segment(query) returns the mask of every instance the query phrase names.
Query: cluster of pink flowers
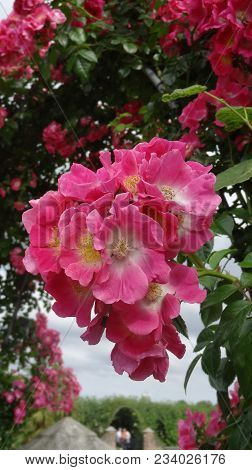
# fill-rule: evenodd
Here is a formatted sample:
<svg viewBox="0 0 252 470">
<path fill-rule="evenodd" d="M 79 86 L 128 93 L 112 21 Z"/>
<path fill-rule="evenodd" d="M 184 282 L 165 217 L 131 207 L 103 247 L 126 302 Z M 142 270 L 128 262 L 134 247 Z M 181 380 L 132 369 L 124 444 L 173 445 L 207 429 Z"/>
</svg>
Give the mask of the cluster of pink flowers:
<svg viewBox="0 0 252 470">
<path fill-rule="evenodd" d="M 26 414 L 26 402 L 24 398 L 24 394 L 26 389 L 26 385 L 23 379 L 15 379 L 12 383 L 11 387 L 9 391 L 3 392 L 3 396 L 5 400 L 8 404 L 12 404 L 13 408 L 13 413 L 14 423 L 17 424 L 22 424 L 25 418 Z"/>
<path fill-rule="evenodd" d="M 179 420 L 178 425 L 179 441 L 178 439 L 179 448 L 185 450 L 193 450 L 201 448 L 203 445 L 205 447 L 207 443 L 212 446 L 209 448 L 214 448 L 218 449 L 220 446 L 220 442 L 218 439 L 218 435 L 227 425 L 225 420 L 219 407 L 217 405 L 216 409 L 212 410 L 208 421 L 205 413 L 199 412 L 192 412 L 189 408 L 186 412 L 186 419 L 182 420 Z M 239 385 L 236 381 L 233 390 L 230 391 L 230 403 L 232 414 L 237 414 L 240 402 L 239 389 Z"/>
<path fill-rule="evenodd" d="M 89 14 L 98 19 L 102 19 L 103 15 L 103 11 L 105 3 L 105 1 L 103 0 L 85 0 L 83 4 L 84 7 Z M 93 20 L 89 18 L 89 22 Z"/>
<path fill-rule="evenodd" d="M 127 116 L 123 116 L 120 120 L 121 123 L 127 124 L 131 123 L 136 125 L 141 123 L 142 119 L 143 119 L 143 115 L 139 114 L 139 111 L 142 106 L 142 105 L 141 101 L 137 100 L 132 100 L 124 105 L 121 109 L 118 110 L 118 114 L 128 114 Z"/>
<path fill-rule="evenodd" d="M 81 388 L 72 370 L 64 366 L 62 356 L 62 352 L 59 345 L 59 333 L 53 329 L 49 329 L 47 325 L 47 319 L 45 315 L 38 313 L 36 318 L 36 322 L 34 336 L 34 342 L 30 346 L 35 349 L 35 354 L 36 362 L 32 366 L 31 371 L 27 371 L 23 376 L 19 374 L 12 382 L 9 390 L 2 393 L 5 402 L 12 407 L 13 417 L 15 424 L 22 424 L 27 414 L 27 404 L 29 400 L 29 409 L 33 411 L 38 409 L 45 408 L 53 412 L 63 411 L 68 414 L 72 411 L 75 399 L 80 395 Z"/>
<path fill-rule="evenodd" d="M 194 252 L 213 236 L 209 228 L 220 199 L 214 192 L 215 176 L 209 172 L 211 168 L 195 162 L 185 162 L 186 143 L 155 138 L 148 143 L 140 143 L 131 150 L 113 150 L 115 160 L 112 164 L 111 154 L 106 151 L 100 154 L 102 166 L 96 173 L 79 164 L 73 164 L 70 170 L 59 178 L 58 191 L 50 191 L 38 200 L 30 201 L 32 208 L 23 214 L 23 222 L 30 237 L 30 245 L 26 251 L 24 263 L 27 270 L 35 274 L 40 273 L 45 282 L 45 290 L 56 299 L 52 309 L 61 317 L 75 316 L 79 327 L 88 327 L 81 339 L 92 344 L 98 343 L 105 329 L 107 338 L 115 344 L 111 357 L 115 370 L 121 374 L 126 371 L 132 379 L 141 380 L 151 375 L 164 382 L 168 367 L 168 350 L 181 359 L 185 350 L 172 320 L 180 314 L 180 302 L 199 303 L 205 299 L 205 292 L 199 288 L 196 270 L 177 263 L 173 259 L 181 251 Z M 95 302 L 95 314 L 91 318 L 91 310 Z"/>
<path fill-rule="evenodd" d="M 54 32 L 58 25 L 64 23 L 66 19 L 65 15 L 58 9 L 54 9 L 42 0 L 16 0 L 14 4 L 14 9 L 8 17 L 0 22 L 0 71 L 2 75 L 14 74 L 20 76 L 25 75 L 30 78 L 32 70 L 29 64 L 31 58 L 37 50 L 43 56 L 51 45 L 55 33 Z M 40 47 L 37 46 L 39 34 Z"/>
<path fill-rule="evenodd" d="M 33 189 L 37 187 L 38 177 L 35 173 L 35 172 L 29 170 L 28 175 L 24 175 L 24 180 L 23 178 L 15 177 L 13 178 L 9 181 L 5 181 L 5 186 L 1 186 L 0 189 L 0 197 L 5 198 L 7 194 L 11 191 L 13 191 L 17 193 L 22 189 L 22 194 L 24 194 L 25 189 L 28 187 L 33 188 Z M 23 211 L 25 208 L 26 204 L 25 202 L 20 200 L 16 200 L 13 204 L 14 209 L 18 210 L 19 211 Z M 22 167 L 21 167 L 17 169 L 20 171 L 24 171 Z"/>
<path fill-rule="evenodd" d="M 67 129 L 63 129 L 61 124 L 56 122 L 57 121 L 52 121 L 43 131 L 43 141 L 48 152 L 53 155 L 57 153 L 61 156 L 65 158 L 69 157 L 75 152 L 76 148 L 76 144 L 72 135 L 70 135 Z"/>
<path fill-rule="evenodd" d="M 78 397 L 81 389 L 79 384 L 71 369 L 61 366 L 48 369 L 47 368 L 41 369 L 39 377 L 37 376 L 32 377 L 32 387 L 34 391 L 33 409 L 47 408 L 49 411 L 54 412 L 62 411 L 68 414 L 72 411 L 74 403 L 74 399 Z"/>
<path fill-rule="evenodd" d="M 21 247 L 14 247 L 10 252 L 10 262 L 13 267 L 14 267 L 17 274 L 22 275 L 26 272 L 26 270 L 23 263 L 23 251 Z"/>
<path fill-rule="evenodd" d="M 43 361 L 39 368 L 39 375 L 32 376 L 32 387 L 34 391 L 33 409 L 46 408 L 50 411 L 63 411 L 68 414 L 72 411 L 74 400 L 79 395 L 81 388 L 72 370 L 64 367 L 63 362 L 61 349 L 59 345 L 59 333 L 55 330 L 47 328 L 47 317 L 39 312 L 37 315 L 35 335 L 37 343 L 37 351 L 39 356 Z"/>
<path fill-rule="evenodd" d="M 36 322 L 35 337 L 36 335 L 37 347 L 38 353 L 40 357 L 46 359 L 50 365 L 57 363 L 62 364 L 62 353 L 59 344 L 60 339 L 59 334 L 56 330 L 48 328 L 47 323 L 47 319 L 45 315 L 38 313 L 37 315 Z"/>
<path fill-rule="evenodd" d="M 136 99 L 124 104 L 120 109 L 118 109 L 116 114 L 117 118 L 117 125 L 124 124 L 126 128 L 119 131 L 115 128 L 117 127 L 112 127 L 112 145 L 116 148 L 130 148 L 132 144 L 130 139 L 128 139 L 128 132 L 132 127 L 139 126 L 143 119 L 143 115 L 140 114 L 139 111 L 142 106 L 141 100 Z"/>
<path fill-rule="evenodd" d="M 86 134 L 78 139 L 75 138 L 74 135 L 67 131 L 67 129 L 63 129 L 61 124 L 53 120 L 43 131 L 43 140 L 45 147 L 49 153 L 54 155 L 57 153 L 61 156 L 65 158 L 72 156 L 77 149 L 82 148 L 89 143 L 93 143 L 102 139 L 108 134 L 108 129 L 107 125 L 94 122 L 91 116 L 87 116 L 80 119 L 80 126 L 86 129 Z"/>
<path fill-rule="evenodd" d="M 170 24 L 169 33 L 161 39 L 161 44 L 165 52 L 170 56 L 182 53 L 182 38 L 185 38 L 189 46 L 211 30 L 213 32 L 211 39 L 207 41 L 208 55 L 213 71 L 217 77 L 217 83 L 215 89 L 210 92 L 214 95 L 225 100 L 232 106 L 252 106 L 251 78 L 248 71 L 252 64 L 252 51 L 251 46 L 252 36 L 251 25 L 252 11 L 251 2 L 247 0 L 171 0 L 154 12 L 154 16 Z M 201 122 L 207 119 L 210 104 L 218 108 L 223 105 L 219 102 L 202 93 L 185 107 L 179 119 L 183 129 L 189 128 L 187 139 L 195 142 L 196 132 Z M 214 123 L 220 125 L 219 121 Z"/>
</svg>

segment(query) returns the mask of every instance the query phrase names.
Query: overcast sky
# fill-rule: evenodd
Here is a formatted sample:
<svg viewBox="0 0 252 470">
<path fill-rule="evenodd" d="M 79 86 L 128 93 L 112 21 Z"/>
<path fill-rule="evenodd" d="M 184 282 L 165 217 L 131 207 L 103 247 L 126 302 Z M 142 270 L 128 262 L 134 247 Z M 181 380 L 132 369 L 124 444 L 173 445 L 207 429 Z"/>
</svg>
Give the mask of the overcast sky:
<svg viewBox="0 0 252 470">
<path fill-rule="evenodd" d="M 12 7 L 12 6 L 14 2 L 13 0 L 0 0 L 0 18 L 4 18 L 6 17 L 6 13 L 9 13 L 11 11 Z"/>
<path fill-rule="evenodd" d="M 192 402 L 207 400 L 216 401 L 215 393 L 208 383 L 207 377 L 202 371 L 198 363 L 189 383 L 186 396 L 184 392 L 183 384 L 186 371 L 194 356 L 193 349 L 195 345 L 197 336 L 203 326 L 200 319 L 198 305 L 182 305 L 182 314 L 188 326 L 190 341 L 185 341 L 187 348 L 184 358 L 180 360 L 170 354 L 170 366 L 166 382 L 161 384 L 153 379 L 148 379 L 143 382 L 135 382 L 130 380 L 127 375 L 120 376 L 114 372 L 110 362 L 110 354 L 113 344 L 104 338 L 98 346 L 89 346 L 80 339 L 82 332 L 76 325 L 72 318 L 68 319 L 59 318 L 52 312 L 48 315 L 50 328 L 54 328 L 60 332 L 61 342 L 65 364 L 73 368 L 82 386 L 82 396 L 88 396 L 129 395 L 138 396 L 147 395 L 154 400 L 169 400 L 173 401 L 183 399 Z M 10 11 L 14 0 L 0 0 L 0 18 L 5 18 Z M 216 250 L 228 246 L 224 237 L 217 237 L 215 246 Z M 231 271 L 235 273 L 237 268 L 231 265 Z"/>
</svg>

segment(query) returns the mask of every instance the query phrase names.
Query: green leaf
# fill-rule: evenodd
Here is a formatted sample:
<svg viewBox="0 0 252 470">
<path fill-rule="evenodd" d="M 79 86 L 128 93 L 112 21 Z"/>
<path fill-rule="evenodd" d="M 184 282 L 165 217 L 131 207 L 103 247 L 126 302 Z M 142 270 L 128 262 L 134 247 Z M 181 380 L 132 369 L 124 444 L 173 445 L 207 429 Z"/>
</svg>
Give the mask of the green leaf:
<svg viewBox="0 0 252 470">
<path fill-rule="evenodd" d="M 124 123 L 120 123 L 115 126 L 115 131 L 118 132 L 122 132 L 127 127 Z"/>
<path fill-rule="evenodd" d="M 97 63 L 98 60 L 96 55 L 92 50 L 88 49 L 80 49 L 82 50 L 78 51 L 78 55 L 80 56 L 89 62 L 93 63 Z"/>
<path fill-rule="evenodd" d="M 210 376 L 209 379 L 210 383 L 214 389 L 220 392 L 226 392 L 228 388 L 229 385 L 234 381 L 235 377 L 235 372 L 231 362 L 228 358 L 222 358 L 220 362 L 220 365 L 215 375 L 216 376 Z"/>
<path fill-rule="evenodd" d="M 222 249 L 224 250 L 217 251 L 212 253 L 210 256 L 208 261 L 212 269 L 215 270 L 219 264 L 222 259 L 227 255 L 236 251 L 235 249 Z"/>
<path fill-rule="evenodd" d="M 227 340 L 232 344 L 237 342 L 242 331 L 244 327 L 244 322 L 246 321 L 247 315 L 251 310 L 251 306 L 250 302 L 243 300 L 238 300 L 229 304 L 224 310 L 222 314 L 220 323 L 216 332 L 215 340 L 217 344 L 224 345 Z"/>
<path fill-rule="evenodd" d="M 206 86 L 198 85 L 192 85 L 192 86 L 182 89 L 176 89 L 171 93 L 165 93 L 162 97 L 162 101 L 164 102 L 168 102 L 172 100 L 176 100 L 176 99 L 188 97 L 193 95 L 198 94 L 206 90 L 207 88 Z"/>
<path fill-rule="evenodd" d="M 186 324 L 182 317 L 179 314 L 179 316 L 172 320 L 172 321 L 174 325 L 178 331 L 180 333 L 188 339 L 188 332 Z"/>
<path fill-rule="evenodd" d="M 218 174 L 217 177 L 215 187 L 216 191 L 217 191 L 225 187 L 232 186 L 236 184 L 241 183 L 248 180 L 252 177 L 252 158 L 241 162 L 237 164 Z"/>
<path fill-rule="evenodd" d="M 215 376 L 220 365 L 221 356 L 221 352 L 220 349 L 215 343 L 211 342 L 206 347 L 202 356 L 202 368 L 204 372 L 208 375 L 213 376 Z"/>
<path fill-rule="evenodd" d="M 251 221 L 252 219 L 252 217 L 246 209 L 242 208 L 236 208 L 231 207 L 230 210 L 231 213 L 233 214 L 238 218 L 242 220 L 249 221 Z"/>
<path fill-rule="evenodd" d="M 85 33 L 83 28 L 74 28 L 70 31 L 69 35 L 70 39 L 75 43 L 79 45 L 85 43 L 86 38 Z"/>
<path fill-rule="evenodd" d="M 216 304 L 222 303 L 225 300 L 235 292 L 237 291 L 238 287 L 232 284 L 226 284 L 217 288 L 214 292 L 209 294 L 206 299 L 202 305 L 202 308 L 206 308 Z"/>
<path fill-rule="evenodd" d="M 78 75 L 81 80 L 81 81 L 85 81 L 88 79 L 90 68 L 90 64 L 83 59 L 82 58 L 78 58 L 75 63 L 74 66 L 75 73 Z"/>
<path fill-rule="evenodd" d="M 229 415 L 230 411 L 230 403 L 229 396 L 227 391 L 217 391 L 217 396 L 218 404 L 221 410 L 223 415 L 225 418 Z"/>
<path fill-rule="evenodd" d="M 210 325 L 210 324 L 215 322 L 220 318 L 222 311 L 222 303 L 219 303 L 219 304 L 204 308 L 203 306 L 201 309 L 201 317 L 204 324 L 206 326 Z"/>
<path fill-rule="evenodd" d="M 211 342 L 214 340 L 214 330 L 210 327 L 208 328 L 206 328 L 201 331 L 197 339 L 197 343 L 194 349 L 194 352 L 197 352 L 204 348 Z"/>
<path fill-rule="evenodd" d="M 65 33 L 59 33 L 56 37 L 56 39 L 61 46 L 65 48 L 68 44 L 68 35 Z"/>
<path fill-rule="evenodd" d="M 246 272 L 242 273 L 240 281 L 242 286 L 245 287 L 252 287 L 252 273 L 249 273 Z"/>
<path fill-rule="evenodd" d="M 134 54 L 136 53 L 138 49 L 137 45 L 133 43 L 129 43 L 125 42 L 123 45 L 124 50 L 128 53 L 130 54 Z"/>
<path fill-rule="evenodd" d="M 184 382 L 184 389 L 186 393 L 187 386 L 192 373 L 199 360 L 202 356 L 202 354 L 198 354 L 193 360 L 189 366 L 187 370 Z"/>
<path fill-rule="evenodd" d="M 216 116 L 217 119 L 225 124 L 225 129 L 229 132 L 235 131 L 235 130 L 239 129 L 245 125 L 245 119 L 249 119 L 247 120 L 251 122 L 252 120 L 252 108 L 250 107 L 232 107 L 232 110 L 228 107 L 223 107 L 217 111 Z"/>
<path fill-rule="evenodd" d="M 246 255 L 246 256 L 242 262 L 240 262 L 240 266 L 243 268 L 252 268 L 252 252 L 250 252 L 250 253 Z"/>
<path fill-rule="evenodd" d="M 248 413 L 245 412 L 242 416 L 234 418 L 235 422 L 234 421 L 235 426 L 230 427 L 231 432 L 228 438 L 228 445 L 227 449 L 232 450 L 251 450 L 251 442 L 250 438 L 252 430 L 252 414 L 250 409 Z M 226 430 L 228 431 L 229 429 L 227 426 Z"/>
<path fill-rule="evenodd" d="M 195 253 L 204 263 L 208 259 L 211 252 L 212 252 L 213 246 L 213 240 L 211 240 L 207 242 Z"/>
<path fill-rule="evenodd" d="M 234 228 L 234 221 L 232 217 L 226 213 L 222 213 L 220 216 L 216 217 L 213 224 L 212 225 L 212 229 L 215 233 L 220 234 L 229 235 L 227 236 L 232 237 L 232 233 Z"/>
<path fill-rule="evenodd" d="M 247 336 L 243 337 L 242 341 L 236 344 L 235 348 L 233 348 L 231 352 L 231 356 L 237 375 L 240 386 L 241 392 L 245 399 L 250 400 L 252 399 L 252 386 L 251 388 L 252 380 L 252 334 L 248 334 Z"/>
</svg>

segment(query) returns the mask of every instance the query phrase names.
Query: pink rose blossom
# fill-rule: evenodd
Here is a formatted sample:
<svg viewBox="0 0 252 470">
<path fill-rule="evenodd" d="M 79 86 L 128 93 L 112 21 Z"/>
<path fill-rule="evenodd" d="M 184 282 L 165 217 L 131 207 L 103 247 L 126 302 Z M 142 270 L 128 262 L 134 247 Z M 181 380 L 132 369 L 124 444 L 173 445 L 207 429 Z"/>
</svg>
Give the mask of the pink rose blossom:
<svg viewBox="0 0 252 470">
<path fill-rule="evenodd" d="M 19 191 L 22 185 L 22 182 L 20 178 L 13 178 L 10 182 L 10 186 L 12 190 L 17 191 Z"/>
</svg>

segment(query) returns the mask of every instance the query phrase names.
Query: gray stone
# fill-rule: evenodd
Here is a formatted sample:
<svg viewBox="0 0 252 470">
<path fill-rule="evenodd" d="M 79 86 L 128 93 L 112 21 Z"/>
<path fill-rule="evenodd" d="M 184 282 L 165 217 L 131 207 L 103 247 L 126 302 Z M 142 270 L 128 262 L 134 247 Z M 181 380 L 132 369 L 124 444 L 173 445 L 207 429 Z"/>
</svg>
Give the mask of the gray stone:
<svg viewBox="0 0 252 470">
<path fill-rule="evenodd" d="M 56 423 L 52 426 L 44 430 L 40 433 L 32 440 L 25 445 L 22 449 L 37 450 L 110 450 L 111 448 L 107 443 L 102 440 L 92 431 L 70 417 L 66 417 Z"/>
</svg>

